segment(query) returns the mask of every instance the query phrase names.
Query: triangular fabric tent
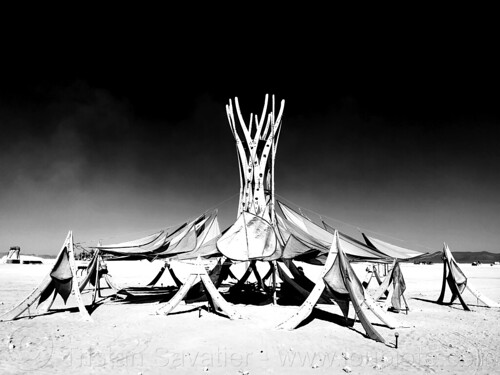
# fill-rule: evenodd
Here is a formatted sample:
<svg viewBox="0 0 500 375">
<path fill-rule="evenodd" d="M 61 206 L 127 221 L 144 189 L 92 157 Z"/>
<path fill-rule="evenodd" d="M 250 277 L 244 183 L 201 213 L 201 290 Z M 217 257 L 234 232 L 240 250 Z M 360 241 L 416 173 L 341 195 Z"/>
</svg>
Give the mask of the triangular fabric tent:
<svg viewBox="0 0 500 375">
<path fill-rule="evenodd" d="M 458 298 L 465 311 L 470 311 L 470 309 L 462 297 L 463 290 L 464 291 L 466 287 L 476 298 L 484 303 L 488 307 L 500 307 L 500 305 L 482 294 L 478 291 L 471 288 L 465 275 L 458 265 L 446 243 L 443 245 L 443 277 L 441 293 L 437 301 L 438 303 L 443 304 L 446 290 L 446 285 L 447 283 L 452 294 L 449 304 L 451 304 Z"/>
<path fill-rule="evenodd" d="M 22 315 L 26 310 L 31 317 L 31 310 L 36 311 L 39 306 L 46 311 L 52 304 L 57 295 L 61 296 L 65 304 L 71 294 L 75 299 L 83 319 L 90 321 L 92 320 L 81 298 L 81 292 L 90 278 L 90 275 L 83 280 L 85 284 L 81 289 L 78 283 L 76 273 L 76 264 L 74 256 L 73 241 L 73 236 L 71 230 L 67 236 L 57 257 L 54 265 L 48 274 L 43 280 L 26 298 L 13 308 L 0 316 L 0 321 L 6 321 L 15 319 Z M 44 308 L 40 306 L 52 296 L 49 307 Z"/>
<path fill-rule="evenodd" d="M 385 307 L 388 308 L 392 307 L 393 312 L 398 312 L 402 310 L 401 305 L 401 300 L 403 300 L 405 307 L 405 311 L 409 312 L 409 308 L 405 299 L 404 294 L 406 287 L 405 281 L 398 261 L 395 259 L 389 272 L 389 273 L 384 280 L 379 286 L 375 292 L 373 299 L 378 302 L 385 293 L 386 298 L 386 302 Z M 393 305 L 389 307 L 389 303 Z M 392 288 L 389 287 L 392 285 Z"/>
<path fill-rule="evenodd" d="M 330 293 L 332 299 L 338 304 L 346 318 L 348 317 L 349 302 L 353 304 L 355 311 L 369 338 L 373 339 L 380 342 L 386 342 L 383 338 L 375 329 L 371 324 L 366 315 L 364 309 L 369 309 L 386 325 L 390 328 L 395 328 L 396 324 L 383 312 L 365 292 L 361 284 L 342 249 L 337 231 L 335 231 L 330 251 L 318 281 L 306 300 L 295 314 L 278 326 L 278 328 L 287 329 L 293 329 L 309 316 L 321 296 L 326 288 Z"/>
</svg>

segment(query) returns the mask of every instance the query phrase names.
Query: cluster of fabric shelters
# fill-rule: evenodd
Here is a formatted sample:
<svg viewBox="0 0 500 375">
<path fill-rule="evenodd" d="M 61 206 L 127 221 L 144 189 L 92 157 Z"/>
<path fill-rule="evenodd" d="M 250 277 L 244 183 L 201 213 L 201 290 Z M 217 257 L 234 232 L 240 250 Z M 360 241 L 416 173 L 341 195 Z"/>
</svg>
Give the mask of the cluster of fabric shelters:
<svg viewBox="0 0 500 375">
<path fill-rule="evenodd" d="M 93 290 L 91 304 L 95 303 L 100 294 L 100 279 L 104 279 L 110 288 L 131 300 L 148 298 L 165 301 L 158 309 L 157 313 L 168 314 L 183 300 L 194 301 L 207 301 L 211 309 L 233 318 L 241 316 L 219 291 L 223 281 L 232 276 L 230 265 L 241 262 L 220 249 L 229 249 L 235 243 L 240 246 L 241 237 L 245 238 L 247 250 L 257 241 L 259 246 L 270 248 L 263 250 L 267 257 L 253 260 L 249 257 L 247 272 L 231 287 L 233 291 L 244 285 L 251 273 L 255 275 L 261 290 L 267 292 L 270 298 L 279 289 L 282 298 L 290 294 L 303 302 L 294 315 L 284 320 L 278 328 L 293 329 L 310 314 L 315 305 L 323 303 L 337 304 L 347 320 L 350 303 L 354 306 L 356 315 L 362 324 L 368 337 L 384 342 L 383 338 L 372 326 L 364 310 L 368 309 L 388 327 L 395 328 L 397 324 L 387 313 L 388 306 L 395 311 L 402 310 L 401 300 L 404 296 L 405 285 L 399 262 L 412 260 L 425 254 L 386 243 L 362 233 L 364 242 L 339 232 L 325 222 L 322 227 L 282 202 L 278 202 L 281 214 L 276 214 L 276 226 L 266 226 L 273 231 L 276 241 L 269 241 L 269 233 L 259 227 L 263 220 L 253 221 L 251 214 L 241 215 L 247 221 L 237 221 L 224 231 L 220 230 L 216 210 L 204 213 L 196 218 L 133 241 L 110 244 L 98 244 L 93 249 L 93 256 L 88 265 L 85 277 L 77 278 L 74 255 L 73 234 L 69 233 L 50 273 L 28 297 L 11 310 L 0 317 L 2 321 L 18 318 L 24 314 L 35 315 L 48 311 L 58 295 L 66 302 L 72 294 L 86 320 L 92 320 L 81 296 L 82 291 L 89 286 Z M 146 286 L 121 288 L 107 271 L 106 262 L 112 260 L 142 260 L 164 260 L 164 265 Z M 375 266 L 369 274 L 375 275 L 380 284 L 372 297 L 366 289 L 368 282 L 361 283 L 351 266 L 351 262 L 371 262 L 375 264 L 392 264 L 390 271 L 382 282 Z M 296 266 L 297 261 L 322 267 L 321 277 L 313 282 Z M 171 265 L 173 260 L 191 265 L 193 271 L 186 280 L 180 281 Z M 160 287 L 155 285 L 164 273 L 168 271 L 175 282 L 174 286 Z M 266 262 L 270 265 L 268 274 L 263 277 L 259 275 L 256 265 L 257 261 Z M 276 282 L 268 286 L 264 283 L 272 277 L 281 280 L 281 289 Z M 375 301 L 385 298 L 385 304 L 380 305 Z M 208 261 L 216 266 L 207 270 Z"/>
</svg>

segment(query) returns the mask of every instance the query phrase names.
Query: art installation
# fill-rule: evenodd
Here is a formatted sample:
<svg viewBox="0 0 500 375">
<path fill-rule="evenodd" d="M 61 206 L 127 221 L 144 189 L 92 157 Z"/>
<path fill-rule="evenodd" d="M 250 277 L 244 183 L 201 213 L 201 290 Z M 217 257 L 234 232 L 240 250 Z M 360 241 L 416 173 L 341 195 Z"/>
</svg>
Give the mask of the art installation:
<svg viewBox="0 0 500 375">
<path fill-rule="evenodd" d="M 233 293 L 241 293 L 251 275 L 255 276 L 258 288 L 276 305 L 279 279 L 280 300 L 300 305 L 294 313 L 277 326 L 281 329 L 293 330 L 312 314 L 314 307 L 324 304 L 338 306 L 347 323 L 351 304 L 354 312 L 354 321 L 359 320 L 367 337 L 382 343 L 387 342 L 370 321 L 368 311 L 390 329 L 400 326 L 388 312 L 410 311 L 404 295 L 406 287 L 400 264 L 427 254 L 391 244 L 361 233 L 364 243 L 338 230 L 322 220 L 319 224 L 275 198 L 275 164 L 279 137 L 282 126 L 285 100 L 276 108 L 275 98 L 266 95 L 261 115 L 251 114 L 245 122 L 237 97 L 226 106 L 227 119 L 236 144 L 240 186 L 237 215 L 232 225 L 221 232 L 216 209 L 205 212 L 180 224 L 168 227 L 136 240 L 111 244 L 100 243 L 85 250 L 93 255 L 85 268 L 86 274 L 79 279 L 76 272 L 73 235 L 70 231 L 49 273 L 33 291 L 17 305 L 0 317 L 0 322 L 27 316 L 31 317 L 49 312 L 58 295 L 65 303 L 72 298 L 84 320 L 92 321 L 89 312 L 98 303 L 106 302 L 132 303 L 142 301 L 160 302 L 154 309 L 157 315 L 169 315 L 184 301 L 188 303 L 208 303 L 209 311 L 234 319 L 241 318 L 241 313 L 225 298 Z M 450 304 L 458 298 L 465 310 L 471 310 L 461 296 L 466 287 L 488 307 L 500 307 L 497 303 L 471 288 L 446 244 L 443 249 L 443 283 L 438 302 L 443 303 L 447 284 L 452 293 Z M 158 261 L 161 265 L 143 285 L 123 285 L 108 272 L 106 263 L 112 260 L 141 260 Z M 362 284 L 351 266 L 353 262 L 369 262 L 367 278 Z M 302 262 L 321 268 L 319 275 L 313 282 L 295 262 Z M 230 266 L 246 261 L 246 270 L 239 280 L 232 274 Z M 174 265 L 180 263 L 189 269 L 188 277 L 178 278 Z M 114 293 L 106 298 L 101 295 L 101 277 Z M 175 285 L 157 286 L 164 274 L 169 274 Z M 90 305 L 84 305 L 82 294 L 89 284 L 91 295 Z M 379 283 L 372 297 L 368 290 L 369 282 L 374 276 Z M 375 265 L 390 266 L 384 280 L 379 275 Z M 12 249 L 7 258 L 14 263 L 19 257 L 19 250 Z M 256 264 L 269 266 L 266 276 L 261 277 Z M 233 278 L 236 282 L 223 290 L 223 282 Z"/>
<path fill-rule="evenodd" d="M 285 101 L 282 100 L 277 117 L 275 110 L 275 99 L 272 95 L 271 110 L 268 114 L 268 95 L 266 95 L 264 105 L 261 116 L 250 114 L 247 124 L 243 118 L 238 99 L 235 97 L 234 108 L 231 99 L 226 107 L 227 116 L 232 133 L 236 142 L 239 166 L 240 184 L 240 191 L 238 209 L 238 217 L 236 221 L 217 242 L 217 246 L 220 252 L 232 260 L 244 261 L 251 260 L 275 260 L 280 258 L 283 245 L 282 240 L 276 232 L 274 178 L 275 160 Z M 236 110 L 237 117 L 235 117 L 234 110 Z"/>
</svg>

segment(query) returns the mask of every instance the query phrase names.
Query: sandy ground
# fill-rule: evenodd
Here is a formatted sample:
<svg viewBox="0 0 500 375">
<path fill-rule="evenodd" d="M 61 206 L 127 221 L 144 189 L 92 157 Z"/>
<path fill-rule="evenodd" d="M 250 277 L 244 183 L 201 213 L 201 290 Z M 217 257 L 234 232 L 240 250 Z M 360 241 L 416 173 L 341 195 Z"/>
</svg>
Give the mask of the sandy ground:
<svg viewBox="0 0 500 375">
<path fill-rule="evenodd" d="M 54 307 L 60 311 L 31 319 L 25 318 L 0 324 L 0 374 L 80 374 L 154 374 L 159 373 L 202 374 L 262 374 L 266 373 L 317 374 L 344 373 L 347 365 L 354 374 L 447 373 L 486 374 L 500 373 L 500 348 L 499 329 L 500 310 L 478 306 L 476 299 L 466 290 L 463 295 L 473 311 L 464 311 L 459 304 L 448 306 L 435 304 L 441 288 L 442 264 L 423 265 L 403 264 L 402 269 L 407 285 L 406 297 L 411 310 L 408 314 L 391 314 L 404 328 L 391 330 L 381 325 L 375 326 L 388 342 L 383 344 L 367 339 L 359 321 L 351 328 L 343 326 L 340 311 L 336 306 L 321 305 L 308 322 L 293 331 L 276 330 L 275 326 L 296 311 L 298 306 L 236 304 L 235 308 L 243 315 L 243 319 L 233 321 L 203 310 L 200 318 L 198 310 L 167 315 L 155 315 L 159 303 L 119 304 L 106 301 L 92 312 L 93 323 L 84 322 L 76 309 L 65 309 L 60 300 Z M 6 311 L 30 292 L 48 271 L 51 265 L 0 265 L 0 313 Z M 162 265 L 157 262 L 134 262 L 109 262 L 108 267 L 116 282 L 125 285 L 145 285 Z M 496 302 L 500 301 L 500 266 L 479 266 L 461 265 L 471 284 Z M 180 279 L 188 275 L 187 267 L 173 264 Z M 354 265 L 360 279 L 364 278 L 366 263 Z M 319 268 L 305 265 L 306 274 L 313 279 Z M 244 265 L 238 265 L 233 271 L 238 277 L 243 273 Z M 169 285 L 172 281 L 165 274 L 158 284 Z M 399 347 L 394 349 L 394 332 L 399 332 Z M 90 302 L 90 293 L 85 293 L 83 299 Z M 76 306 L 70 296 L 68 307 Z M 179 306 L 179 312 L 189 307 Z M 376 288 L 373 279 L 370 288 Z"/>
</svg>

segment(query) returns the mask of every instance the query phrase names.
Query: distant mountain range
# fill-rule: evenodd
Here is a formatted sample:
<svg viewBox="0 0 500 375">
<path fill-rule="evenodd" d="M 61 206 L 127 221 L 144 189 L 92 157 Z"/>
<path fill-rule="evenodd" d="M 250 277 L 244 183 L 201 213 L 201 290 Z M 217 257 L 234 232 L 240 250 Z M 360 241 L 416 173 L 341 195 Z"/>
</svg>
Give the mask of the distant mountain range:
<svg viewBox="0 0 500 375">
<path fill-rule="evenodd" d="M 500 262 L 500 253 L 494 253 L 483 251 L 481 252 L 452 252 L 455 259 L 458 263 L 470 263 L 479 261 L 482 263 Z M 417 261 L 424 262 L 442 263 L 442 252 L 437 252 L 421 258 Z"/>
</svg>

